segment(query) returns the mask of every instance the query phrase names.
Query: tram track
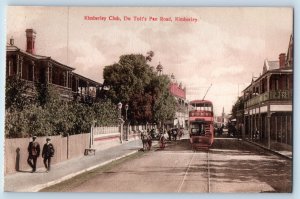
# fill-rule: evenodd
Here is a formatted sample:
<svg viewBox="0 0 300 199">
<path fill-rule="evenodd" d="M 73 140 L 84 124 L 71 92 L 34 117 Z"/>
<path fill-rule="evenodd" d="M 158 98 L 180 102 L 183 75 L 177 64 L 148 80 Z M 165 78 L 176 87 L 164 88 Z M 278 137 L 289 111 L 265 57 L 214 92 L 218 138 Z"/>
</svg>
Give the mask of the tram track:
<svg viewBox="0 0 300 199">
<path fill-rule="evenodd" d="M 180 192 L 184 183 L 185 180 L 187 176 L 189 170 L 192 162 L 194 158 L 195 154 L 195 152 L 194 152 L 191 159 L 185 172 L 185 174 L 181 182 L 179 188 L 178 186 L 177 192 Z"/>
<path fill-rule="evenodd" d="M 185 183 L 187 179 L 189 174 L 190 174 L 189 172 L 193 166 L 193 162 L 195 158 L 199 152 L 195 151 L 194 151 L 190 160 L 188 164 L 183 177 L 178 187 L 177 192 L 181 192 L 182 190 L 182 188 Z M 206 185 L 207 185 L 207 189 L 206 189 L 209 194 L 211 191 L 211 186 L 210 169 L 210 153 L 209 148 L 206 152 L 206 160 L 203 161 L 206 163 L 206 169 L 207 177 L 206 175 L 207 180 Z M 203 151 L 202 151 L 201 152 L 205 152 Z"/>
<path fill-rule="evenodd" d="M 207 176 L 208 174 L 207 179 L 208 180 L 207 185 L 208 187 L 207 188 L 209 194 L 211 192 L 210 187 L 210 171 L 209 156 L 209 148 L 207 151 Z"/>
</svg>

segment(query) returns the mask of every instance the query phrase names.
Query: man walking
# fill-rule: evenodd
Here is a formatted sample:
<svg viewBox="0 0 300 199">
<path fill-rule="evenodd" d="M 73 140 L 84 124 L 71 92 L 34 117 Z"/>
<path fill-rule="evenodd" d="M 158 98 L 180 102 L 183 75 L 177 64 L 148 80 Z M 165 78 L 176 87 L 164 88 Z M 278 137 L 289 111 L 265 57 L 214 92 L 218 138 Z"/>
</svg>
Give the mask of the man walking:
<svg viewBox="0 0 300 199">
<path fill-rule="evenodd" d="M 30 166 L 31 166 L 32 170 L 32 172 L 36 172 L 36 166 L 37 158 L 39 157 L 40 153 L 40 146 L 38 142 L 36 140 L 37 137 L 35 136 L 33 136 L 31 141 L 28 146 L 28 153 L 29 153 L 27 161 Z"/>
<path fill-rule="evenodd" d="M 46 142 L 43 147 L 42 154 L 43 159 L 44 157 L 43 161 L 46 169 L 46 172 L 50 171 L 51 160 L 51 156 L 52 158 L 54 154 L 54 147 L 52 143 L 50 143 L 51 139 L 47 137 Z"/>
</svg>

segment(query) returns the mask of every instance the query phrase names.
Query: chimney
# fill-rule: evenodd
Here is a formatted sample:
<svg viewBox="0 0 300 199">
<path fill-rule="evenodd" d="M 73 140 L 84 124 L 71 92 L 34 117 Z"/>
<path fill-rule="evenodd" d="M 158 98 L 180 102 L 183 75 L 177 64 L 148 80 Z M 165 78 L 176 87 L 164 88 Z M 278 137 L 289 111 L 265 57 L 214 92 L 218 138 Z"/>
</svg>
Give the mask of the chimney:
<svg viewBox="0 0 300 199">
<path fill-rule="evenodd" d="M 35 42 L 36 34 L 35 30 L 31 29 L 26 29 L 26 35 L 27 41 L 26 52 L 33 54 L 35 54 Z"/>
<path fill-rule="evenodd" d="M 281 68 L 285 68 L 286 57 L 285 53 L 281 53 L 279 56 L 279 66 L 280 70 Z"/>
<path fill-rule="evenodd" d="M 9 44 L 12 46 L 14 45 L 14 38 L 12 37 L 11 36 Z"/>
</svg>

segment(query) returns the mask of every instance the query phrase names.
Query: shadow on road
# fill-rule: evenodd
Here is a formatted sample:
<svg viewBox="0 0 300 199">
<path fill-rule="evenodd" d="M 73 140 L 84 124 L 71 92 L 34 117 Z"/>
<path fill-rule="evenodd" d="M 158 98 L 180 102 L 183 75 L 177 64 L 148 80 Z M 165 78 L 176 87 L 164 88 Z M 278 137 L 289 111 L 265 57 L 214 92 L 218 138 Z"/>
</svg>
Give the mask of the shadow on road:
<svg viewBox="0 0 300 199">
<path fill-rule="evenodd" d="M 284 160 L 267 152 L 261 148 L 250 145 L 240 140 L 234 138 L 230 139 L 215 139 L 213 144 L 209 151 L 209 160 L 212 182 L 224 182 L 224 183 L 256 181 L 270 185 L 276 192 L 292 192 L 292 176 L 291 174 L 292 162 L 288 160 Z M 192 152 L 191 144 L 190 144 L 189 139 L 181 139 L 183 140 L 172 141 L 167 143 L 167 146 L 164 150 L 156 149 L 155 152 L 166 151 L 175 153 L 181 151 Z M 205 174 L 207 170 L 207 163 L 202 164 L 193 164 L 189 170 L 189 173 L 196 173 L 200 172 Z M 185 168 L 175 168 L 158 167 L 153 170 L 149 167 L 150 172 L 157 172 L 176 173 L 181 171 Z"/>
</svg>

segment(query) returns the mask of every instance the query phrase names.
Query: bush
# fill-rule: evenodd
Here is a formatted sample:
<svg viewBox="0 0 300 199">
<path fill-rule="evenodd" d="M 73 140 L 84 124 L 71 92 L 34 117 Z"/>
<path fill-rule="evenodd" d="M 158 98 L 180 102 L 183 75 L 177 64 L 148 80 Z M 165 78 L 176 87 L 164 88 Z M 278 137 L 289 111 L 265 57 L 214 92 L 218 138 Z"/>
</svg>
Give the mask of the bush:
<svg viewBox="0 0 300 199">
<path fill-rule="evenodd" d="M 87 133 L 90 132 L 91 124 L 92 126 L 95 121 L 97 125 L 112 125 L 117 124 L 117 111 L 112 107 L 116 107 L 109 101 L 104 101 L 92 104 L 92 105 L 81 103 L 75 101 L 71 102 L 61 100 L 57 91 L 50 86 L 39 85 L 37 88 L 37 94 L 31 104 L 25 104 L 18 98 L 23 95 L 19 92 L 26 92 L 26 90 L 13 88 L 15 92 L 6 92 L 6 101 L 16 98 L 19 99 L 6 103 L 10 105 L 6 107 L 5 126 L 5 137 L 12 138 L 27 137 L 33 134 L 38 136 L 61 135 Z"/>
</svg>

